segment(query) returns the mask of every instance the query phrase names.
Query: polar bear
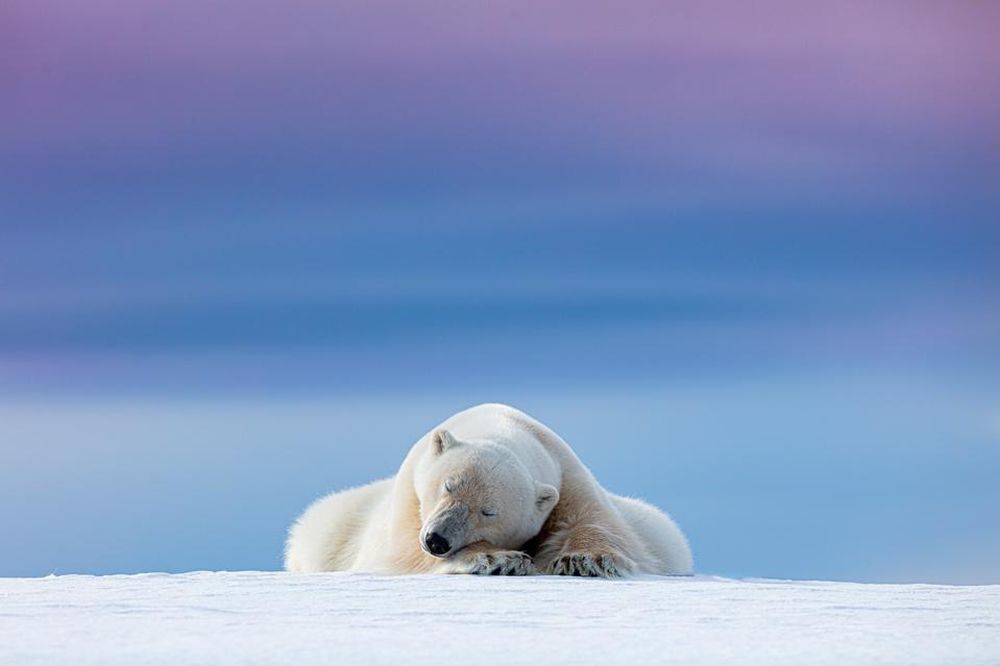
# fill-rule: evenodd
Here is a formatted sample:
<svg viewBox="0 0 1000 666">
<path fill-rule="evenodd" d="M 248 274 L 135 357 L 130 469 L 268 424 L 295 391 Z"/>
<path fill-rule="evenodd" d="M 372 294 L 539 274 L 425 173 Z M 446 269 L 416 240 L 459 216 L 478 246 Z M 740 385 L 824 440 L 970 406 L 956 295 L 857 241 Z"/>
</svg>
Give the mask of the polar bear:
<svg viewBox="0 0 1000 666">
<path fill-rule="evenodd" d="M 544 574 L 615 577 L 644 573 L 682 575 L 692 574 L 692 556 L 684 535 L 669 516 L 647 503 L 606 492 L 561 437 L 535 419 L 507 405 L 483 404 L 455 414 L 421 438 L 409 452 L 395 476 L 321 498 L 307 508 L 290 529 L 285 552 L 285 568 L 292 572 L 359 571 L 393 574 L 418 573 L 466 573 L 504 575 Z"/>
</svg>

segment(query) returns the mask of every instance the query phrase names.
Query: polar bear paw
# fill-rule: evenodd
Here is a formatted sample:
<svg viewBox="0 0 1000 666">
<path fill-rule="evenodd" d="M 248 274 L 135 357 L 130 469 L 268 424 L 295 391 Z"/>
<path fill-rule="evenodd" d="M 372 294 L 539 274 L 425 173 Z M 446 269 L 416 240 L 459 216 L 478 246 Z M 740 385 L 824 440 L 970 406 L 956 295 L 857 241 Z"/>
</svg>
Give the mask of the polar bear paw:
<svg viewBox="0 0 1000 666">
<path fill-rule="evenodd" d="M 552 562 L 548 568 L 548 572 L 555 575 L 614 578 L 626 576 L 630 574 L 634 566 L 632 562 L 621 555 L 606 553 L 571 553 L 559 557 Z"/>
<path fill-rule="evenodd" d="M 477 553 L 472 559 L 466 573 L 482 575 L 506 575 L 510 576 L 529 575 L 536 573 L 534 565 L 530 556 L 523 552 L 517 551 L 496 551 Z"/>
</svg>

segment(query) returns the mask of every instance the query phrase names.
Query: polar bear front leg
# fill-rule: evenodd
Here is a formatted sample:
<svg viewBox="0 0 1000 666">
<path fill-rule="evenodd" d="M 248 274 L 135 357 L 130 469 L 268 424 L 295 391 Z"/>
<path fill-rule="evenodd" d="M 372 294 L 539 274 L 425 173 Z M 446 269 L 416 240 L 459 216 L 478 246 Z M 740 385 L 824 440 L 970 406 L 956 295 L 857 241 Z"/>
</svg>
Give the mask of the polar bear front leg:
<svg viewBox="0 0 1000 666">
<path fill-rule="evenodd" d="M 543 574 L 614 578 L 631 575 L 636 569 L 636 563 L 626 555 L 621 543 L 622 539 L 607 529 L 598 525 L 586 524 L 568 528 L 552 536 L 542 547 L 538 555 L 539 567 Z"/>
<path fill-rule="evenodd" d="M 532 558 L 526 553 L 519 551 L 499 549 L 491 544 L 483 543 L 479 543 L 468 546 L 446 560 L 441 569 L 442 573 L 459 573 L 485 575 L 531 575 L 536 573 Z"/>
</svg>

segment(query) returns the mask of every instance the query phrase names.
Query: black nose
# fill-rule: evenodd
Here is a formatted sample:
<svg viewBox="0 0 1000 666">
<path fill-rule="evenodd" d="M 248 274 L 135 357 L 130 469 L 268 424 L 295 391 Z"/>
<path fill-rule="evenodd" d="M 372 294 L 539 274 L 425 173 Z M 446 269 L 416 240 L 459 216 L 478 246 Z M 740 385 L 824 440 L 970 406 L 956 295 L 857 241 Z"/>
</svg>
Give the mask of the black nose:
<svg viewBox="0 0 1000 666">
<path fill-rule="evenodd" d="M 425 539 L 425 543 L 430 553 L 434 555 L 442 555 L 446 553 L 450 550 L 450 545 L 446 538 L 435 532 L 431 532 Z"/>
</svg>

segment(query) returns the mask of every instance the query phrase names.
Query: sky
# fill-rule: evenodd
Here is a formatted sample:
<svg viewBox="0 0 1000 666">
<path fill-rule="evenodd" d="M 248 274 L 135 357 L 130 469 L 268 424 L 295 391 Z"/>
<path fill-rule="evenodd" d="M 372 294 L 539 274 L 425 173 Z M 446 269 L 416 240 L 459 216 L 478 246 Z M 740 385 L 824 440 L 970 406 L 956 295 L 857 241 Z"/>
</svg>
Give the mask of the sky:
<svg viewBox="0 0 1000 666">
<path fill-rule="evenodd" d="M 992 34 L 1000 10 L 990 2 L 767 3 L 432 2 L 75 2 L 14 0 L 0 9 L 0 528 L 15 546 L 0 552 L 0 575 L 278 567 L 284 529 L 299 510 L 321 493 L 390 475 L 417 437 L 456 410 L 487 400 L 519 405 L 563 434 L 611 490 L 645 497 L 669 510 L 691 536 L 698 570 L 723 575 L 895 581 L 1000 582 L 1000 492 L 992 481 L 1000 471 L 1000 54 Z"/>
</svg>

